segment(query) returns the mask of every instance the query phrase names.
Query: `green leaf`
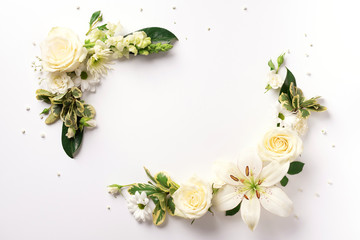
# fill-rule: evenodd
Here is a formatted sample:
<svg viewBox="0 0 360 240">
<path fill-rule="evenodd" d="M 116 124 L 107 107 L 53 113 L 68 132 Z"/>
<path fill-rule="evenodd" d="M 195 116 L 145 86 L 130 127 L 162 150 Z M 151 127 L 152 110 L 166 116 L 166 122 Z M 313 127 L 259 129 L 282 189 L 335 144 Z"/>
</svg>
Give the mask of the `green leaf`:
<svg viewBox="0 0 360 240">
<path fill-rule="evenodd" d="M 42 112 L 41 111 L 40 116 L 41 114 L 45 114 L 45 115 L 49 113 L 50 109 L 51 108 L 44 108 Z"/>
<path fill-rule="evenodd" d="M 36 96 L 37 100 L 41 100 L 47 103 L 51 103 L 50 98 L 54 97 L 55 95 L 48 91 L 43 89 L 40 89 L 36 90 Z"/>
<path fill-rule="evenodd" d="M 305 119 L 306 119 L 310 116 L 310 112 L 306 109 L 301 109 L 299 110 L 301 114 L 300 116 Z"/>
<path fill-rule="evenodd" d="M 236 207 L 230 210 L 226 211 L 225 215 L 228 216 L 232 216 L 236 214 L 240 210 L 241 202 L 236 206 Z"/>
<path fill-rule="evenodd" d="M 93 13 L 90 19 L 89 26 L 90 24 L 90 28 L 94 22 L 100 17 L 101 13 L 101 11 L 97 11 Z"/>
<path fill-rule="evenodd" d="M 293 111 L 294 109 L 292 105 L 292 104 L 284 102 L 284 103 L 281 104 L 283 108 L 284 108 L 289 111 Z"/>
<path fill-rule="evenodd" d="M 273 88 L 270 86 L 272 85 L 268 84 L 267 85 L 265 88 L 266 91 L 264 92 L 266 93 Z"/>
<path fill-rule="evenodd" d="M 159 202 L 161 209 L 166 210 L 166 198 L 167 194 L 162 192 L 160 193 L 154 193 L 150 195 L 153 198 L 157 198 Z"/>
<path fill-rule="evenodd" d="M 172 41 L 178 40 L 178 39 L 173 33 L 166 29 L 158 27 L 148 27 L 150 28 L 146 28 L 138 30 L 139 31 L 144 31 L 147 35 L 147 36 L 151 38 L 151 42 L 153 43 L 162 42 L 170 43 Z"/>
<path fill-rule="evenodd" d="M 279 119 L 284 120 L 285 118 L 285 116 L 281 113 L 279 113 L 278 116 Z"/>
<path fill-rule="evenodd" d="M 62 144 L 63 148 L 67 155 L 71 158 L 73 158 L 75 153 L 76 153 L 80 146 L 82 141 L 83 135 L 83 131 L 76 131 L 75 136 L 72 138 L 68 138 L 66 135 L 68 131 L 68 127 L 63 123 L 62 132 Z"/>
<path fill-rule="evenodd" d="M 97 28 L 102 31 L 106 30 L 110 30 L 107 28 L 107 24 L 103 24 L 105 25 L 98 26 Z"/>
<path fill-rule="evenodd" d="M 175 205 L 172 197 L 170 196 L 167 201 L 167 209 L 170 215 L 173 216 L 174 216 L 175 212 Z"/>
<path fill-rule="evenodd" d="M 62 109 L 62 105 L 60 104 L 54 104 L 56 105 L 52 105 L 50 108 L 51 113 L 55 115 L 57 117 L 59 117 Z"/>
<path fill-rule="evenodd" d="M 156 183 L 157 183 L 162 186 L 166 188 L 166 189 L 170 188 L 170 186 L 168 182 L 169 182 L 169 178 L 168 174 L 163 172 L 160 172 L 156 174 L 154 178 L 155 178 Z"/>
<path fill-rule="evenodd" d="M 280 182 L 280 183 L 284 188 L 288 183 L 289 179 L 285 176 L 284 176 Z"/>
<path fill-rule="evenodd" d="M 280 90 L 280 94 L 279 95 L 283 94 L 281 93 L 286 93 L 290 98 L 291 101 L 292 99 L 291 100 L 290 89 L 290 84 L 293 83 L 293 86 L 296 87 L 296 81 L 294 76 L 288 68 L 287 70 L 287 74 L 284 82 Z"/>
<path fill-rule="evenodd" d="M 288 174 L 293 175 L 300 173 L 302 171 L 305 164 L 299 161 L 293 161 L 295 162 L 291 162 L 290 165 L 288 172 Z"/>
<path fill-rule="evenodd" d="M 149 170 L 145 167 L 144 168 L 144 169 L 148 177 L 155 183 L 156 183 L 155 179 L 151 174 Z"/>
<path fill-rule="evenodd" d="M 268 61 L 268 65 L 270 68 L 270 70 L 275 70 L 275 66 L 272 60 L 271 59 Z"/>
<path fill-rule="evenodd" d="M 71 107 L 67 114 L 66 113 L 64 124 L 68 127 L 70 127 L 76 130 L 77 130 L 78 126 L 77 128 L 77 116 L 74 110 L 73 111 Z"/>
<path fill-rule="evenodd" d="M 133 195 L 138 191 L 140 193 L 145 192 L 147 196 L 149 196 L 155 193 L 162 193 L 161 189 L 160 189 L 157 187 L 149 184 L 137 183 L 138 184 L 133 184 L 130 188 L 129 186 L 128 192 L 132 195 Z"/>
<path fill-rule="evenodd" d="M 84 106 L 84 104 L 78 100 L 76 100 L 76 110 L 81 113 L 83 113 L 85 109 Z"/>
</svg>

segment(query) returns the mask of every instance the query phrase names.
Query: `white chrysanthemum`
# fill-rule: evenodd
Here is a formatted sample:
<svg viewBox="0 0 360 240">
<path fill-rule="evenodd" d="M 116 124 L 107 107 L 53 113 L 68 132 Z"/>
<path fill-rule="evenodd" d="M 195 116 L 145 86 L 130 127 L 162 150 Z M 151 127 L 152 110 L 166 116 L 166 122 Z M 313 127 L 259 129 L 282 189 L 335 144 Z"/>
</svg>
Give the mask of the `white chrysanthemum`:
<svg viewBox="0 0 360 240">
<path fill-rule="evenodd" d="M 66 93 L 68 89 L 73 87 L 74 85 L 73 81 L 71 79 L 67 74 L 63 72 L 64 73 L 49 73 L 48 76 L 46 84 L 49 91 L 55 94 L 59 93 L 60 94 Z"/>
<path fill-rule="evenodd" d="M 277 104 L 276 115 L 276 123 L 280 123 L 280 127 L 285 128 L 287 128 L 296 131 L 300 136 L 305 135 L 308 129 L 307 121 L 308 120 L 303 118 L 298 114 L 300 113 L 294 113 L 289 111 L 285 109 L 279 104 Z M 284 118 L 283 120 L 278 117 L 280 112 Z"/>
<path fill-rule="evenodd" d="M 87 62 L 87 69 L 94 78 L 95 79 L 99 79 L 104 75 L 106 75 L 108 70 L 110 70 L 111 59 L 112 51 L 108 48 L 107 47 L 104 42 L 98 40 L 95 45 L 94 48 L 95 53 L 91 56 Z"/>
<path fill-rule="evenodd" d="M 142 222 L 146 221 L 151 219 L 152 213 L 151 209 L 149 205 L 149 200 L 145 192 L 140 193 L 136 191 L 135 195 L 131 195 L 128 200 L 128 208 L 129 210 L 133 215 L 137 221 Z"/>
<path fill-rule="evenodd" d="M 97 29 L 92 30 L 89 35 L 89 38 L 90 42 L 95 42 L 100 39 L 105 37 L 107 35 L 103 32 L 105 31 L 100 30 L 96 28 Z"/>
<path fill-rule="evenodd" d="M 86 72 L 86 66 L 85 64 L 81 64 L 80 67 L 75 70 L 76 78 L 74 79 L 74 83 L 76 87 L 80 87 L 83 92 L 88 91 L 95 92 L 96 90 L 96 86 L 99 84 L 100 80 L 101 79 L 96 79 Z"/>
<path fill-rule="evenodd" d="M 122 30 L 123 28 L 119 21 L 117 24 L 115 24 L 108 22 L 106 28 L 107 26 L 108 30 L 106 32 L 107 35 L 111 37 L 114 36 L 118 35 Z"/>
<path fill-rule="evenodd" d="M 133 40 L 133 44 L 140 48 L 144 48 L 151 44 L 151 38 L 149 37 L 147 37 L 146 33 L 142 31 L 138 32 L 134 32 L 133 34 L 134 38 Z"/>
<path fill-rule="evenodd" d="M 278 74 L 277 74 L 275 70 L 273 70 L 268 73 L 268 83 L 271 87 L 273 89 L 277 89 L 281 87 L 284 81 L 284 79 L 282 79 L 282 77 Z"/>
</svg>

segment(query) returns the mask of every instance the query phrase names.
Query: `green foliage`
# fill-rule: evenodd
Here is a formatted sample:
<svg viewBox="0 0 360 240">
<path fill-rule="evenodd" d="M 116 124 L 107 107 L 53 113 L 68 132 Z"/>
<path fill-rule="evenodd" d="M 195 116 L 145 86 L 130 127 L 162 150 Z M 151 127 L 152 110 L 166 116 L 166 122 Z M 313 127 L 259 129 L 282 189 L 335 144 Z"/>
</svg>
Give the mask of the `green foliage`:
<svg viewBox="0 0 360 240">
<path fill-rule="evenodd" d="M 139 54 L 146 55 L 154 53 L 164 52 L 168 51 L 173 48 L 173 45 L 165 43 L 157 43 L 155 44 L 151 44 L 144 49 L 140 50 L 139 49 Z"/>
<path fill-rule="evenodd" d="M 277 59 L 278 69 L 279 69 L 281 65 L 282 65 L 284 61 L 284 57 L 285 53 L 281 54 Z"/>
<path fill-rule="evenodd" d="M 270 59 L 268 62 L 268 66 L 269 66 L 271 71 L 274 70 L 275 70 L 275 66 L 272 60 Z"/>
<path fill-rule="evenodd" d="M 280 182 L 280 183 L 284 188 L 288 183 L 289 179 L 285 176 L 284 176 Z"/>
<path fill-rule="evenodd" d="M 241 201 L 236 207 L 230 210 L 226 211 L 225 215 L 228 216 L 232 216 L 239 212 L 241 205 Z"/>
<path fill-rule="evenodd" d="M 295 113 L 300 112 L 300 116 L 305 119 L 310 116 L 310 111 L 314 111 L 321 112 L 326 110 L 326 107 L 325 107 L 316 102 L 321 97 L 314 97 L 306 101 L 303 93 L 301 89 L 296 86 L 296 82 L 295 78 L 288 68 L 287 71 L 287 75 L 282 87 L 280 91 L 279 99 L 278 99 L 284 109 Z"/>
<path fill-rule="evenodd" d="M 293 161 L 295 162 L 291 162 L 290 165 L 288 172 L 288 174 L 293 175 L 300 173 L 302 171 L 305 164 L 303 162 L 297 161 Z"/>
<path fill-rule="evenodd" d="M 68 127 L 64 124 L 63 123 L 62 132 L 62 145 L 65 152 L 70 158 L 73 158 L 75 153 L 76 153 L 80 146 L 82 141 L 83 135 L 83 131 L 76 131 L 75 136 L 72 138 L 68 138 L 66 135 L 68 131 Z"/>
<path fill-rule="evenodd" d="M 98 21 L 101 21 L 102 19 L 101 11 L 97 11 L 93 13 L 90 19 L 89 25 L 91 26 L 89 27 L 94 26 L 92 25 Z"/>
<path fill-rule="evenodd" d="M 103 24 L 105 25 L 98 26 L 97 28 L 102 31 L 106 30 L 110 30 L 107 28 L 107 24 Z"/>
<path fill-rule="evenodd" d="M 138 30 L 139 31 L 143 31 L 148 35 L 146 36 L 150 37 L 153 44 L 156 43 L 170 43 L 170 42 L 178 40 L 178 39 L 173 33 L 166 29 L 158 27 L 148 27 L 150 28 L 146 28 Z"/>
<path fill-rule="evenodd" d="M 175 205 L 173 201 L 173 199 L 170 195 L 167 201 L 167 210 L 171 216 L 174 216 L 175 212 Z"/>
</svg>

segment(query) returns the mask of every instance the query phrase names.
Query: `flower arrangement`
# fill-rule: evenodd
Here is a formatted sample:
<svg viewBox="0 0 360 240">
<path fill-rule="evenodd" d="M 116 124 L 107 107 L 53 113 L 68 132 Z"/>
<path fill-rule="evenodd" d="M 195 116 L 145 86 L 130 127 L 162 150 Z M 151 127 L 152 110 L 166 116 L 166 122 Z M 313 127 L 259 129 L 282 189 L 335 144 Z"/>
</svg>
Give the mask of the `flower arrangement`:
<svg viewBox="0 0 360 240">
<path fill-rule="evenodd" d="M 301 89 L 297 87 L 295 78 L 288 68 L 286 78 L 282 79 L 278 72 L 284 61 L 284 53 L 277 58 L 277 69 L 271 59 L 268 63 L 270 70 L 266 90 L 279 89 L 277 120 L 274 127 L 264 134 L 263 138 L 253 148 L 243 151 L 234 162 L 214 162 L 214 181 L 205 181 L 195 175 L 183 184 L 177 184 L 166 172 L 159 172 L 153 176 L 145 167 L 145 172 L 151 181 L 147 183 L 137 183 L 126 185 L 113 184 L 108 186 L 109 193 L 115 196 L 121 194 L 128 200 L 128 208 L 137 220 L 144 221 L 151 218 L 149 207 L 150 199 L 155 205 L 152 211 L 152 220 L 155 225 L 161 225 L 165 220 L 167 213 L 173 216 L 194 220 L 200 218 L 213 210 L 223 212 L 228 216 L 234 215 L 240 211 L 243 220 L 252 231 L 256 228 L 260 217 L 261 206 L 269 212 L 282 217 L 287 217 L 292 213 L 293 203 L 279 185 L 285 187 L 289 181 L 288 176 L 300 173 L 304 167 L 304 163 L 297 160 L 303 150 L 303 144 L 301 136 L 305 134 L 307 129 L 307 120 L 311 112 L 321 112 L 327 109 L 316 101 L 320 98 L 318 97 L 306 99 Z M 127 193 L 122 191 L 127 188 Z"/>
<path fill-rule="evenodd" d="M 79 148 L 81 144 L 85 127 L 92 128 L 96 126 L 95 115 L 95 108 L 81 99 L 84 91 L 95 92 L 96 87 L 111 68 L 113 61 L 124 57 L 128 59 L 130 56 L 145 55 L 168 51 L 174 46 L 170 43 L 178 39 L 175 35 L 166 29 L 157 27 L 144 28 L 129 34 L 121 35 L 122 27 L 120 23 L 114 24 L 109 22 L 102 25 L 98 24 L 104 20 L 100 10 L 92 14 L 89 24 L 89 28 L 84 42 L 80 41 L 79 37 L 71 30 L 63 27 L 53 27 L 41 45 L 41 58 L 38 58 L 40 64 L 33 64 L 34 70 L 40 72 L 42 81 L 40 82 L 41 88 L 36 91 L 36 98 L 51 105 L 40 113 L 48 116 L 45 121 L 46 124 L 52 124 L 61 119 L 63 123 L 62 132 L 62 146 L 67 155 L 72 158 Z"/>
</svg>

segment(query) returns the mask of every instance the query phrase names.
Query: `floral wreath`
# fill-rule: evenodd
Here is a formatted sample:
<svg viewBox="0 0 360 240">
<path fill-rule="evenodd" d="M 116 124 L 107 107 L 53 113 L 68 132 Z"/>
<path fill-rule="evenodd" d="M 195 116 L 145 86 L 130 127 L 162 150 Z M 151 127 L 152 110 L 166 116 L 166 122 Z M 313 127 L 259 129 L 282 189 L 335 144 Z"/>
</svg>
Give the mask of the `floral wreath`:
<svg viewBox="0 0 360 240">
<path fill-rule="evenodd" d="M 226 216 L 232 216 L 240 211 L 243 220 L 251 230 L 255 229 L 259 221 L 261 206 L 275 215 L 286 217 L 292 213 L 293 203 L 279 185 L 285 187 L 289 181 L 288 176 L 300 173 L 303 169 L 304 163 L 297 160 L 303 150 L 302 136 L 307 132 L 307 120 L 311 112 L 321 112 L 327 109 L 316 101 L 321 97 L 306 99 L 301 89 L 297 87 L 294 75 L 287 69 L 285 80 L 278 73 L 284 62 L 284 53 L 277 58 L 277 68 L 271 59 L 268 63 L 270 69 L 266 91 L 273 89 L 279 91 L 277 118 L 274 128 L 268 131 L 254 148 L 245 150 L 236 158 L 237 163 L 218 161 L 213 164 L 214 176 L 212 180 L 204 180 L 195 175 L 182 184 L 177 184 L 165 171 L 152 175 L 148 169 L 144 168 L 150 180 L 146 183 L 136 183 L 125 185 L 112 184 L 108 186 L 108 192 L 114 196 L 122 195 L 127 201 L 129 211 L 134 215 L 135 219 L 141 222 L 152 219 L 153 224 L 160 225 L 165 221 L 167 214 L 195 221 L 209 212 L 214 215 L 212 210 L 224 212 Z M 177 39 L 174 34 L 163 28 L 146 28 L 124 36 L 118 34 L 122 25 L 109 23 L 97 26 L 102 20 L 101 12 L 97 11 L 91 17 L 89 30 L 84 45 L 71 30 L 64 28 L 53 28 L 41 46 L 42 57 L 38 58 L 41 64 L 34 64 L 35 70 L 46 71 L 45 85 L 46 89 L 38 89 L 36 98 L 52 105 L 41 113 L 49 115 L 45 122 L 50 125 L 59 119 L 63 120 L 62 141 L 63 147 L 68 156 L 73 157 L 81 143 L 84 127 L 95 127 L 95 108 L 81 100 L 82 91 L 95 91 L 95 87 L 110 68 L 111 61 L 124 57 L 129 58 L 129 54 L 142 55 L 168 51 L 173 47 L 170 42 Z"/>
</svg>

